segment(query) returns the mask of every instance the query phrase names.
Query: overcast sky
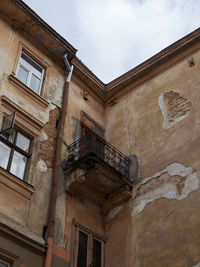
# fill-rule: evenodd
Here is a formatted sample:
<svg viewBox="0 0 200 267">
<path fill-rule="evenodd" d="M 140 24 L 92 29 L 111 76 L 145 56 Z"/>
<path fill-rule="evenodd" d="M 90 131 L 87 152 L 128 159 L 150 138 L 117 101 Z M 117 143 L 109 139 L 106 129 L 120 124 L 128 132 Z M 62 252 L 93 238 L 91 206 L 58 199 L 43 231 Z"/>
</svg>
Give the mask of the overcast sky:
<svg viewBox="0 0 200 267">
<path fill-rule="evenodd" d="M 77 56 L 104 82 L 106 83 L 116 78 L 144 61 L 177 40 L 194 30 L 200 26 L 200 0 L 55 0 L 24 0 L 31 8 L 78 50 Z"/>
</svg>

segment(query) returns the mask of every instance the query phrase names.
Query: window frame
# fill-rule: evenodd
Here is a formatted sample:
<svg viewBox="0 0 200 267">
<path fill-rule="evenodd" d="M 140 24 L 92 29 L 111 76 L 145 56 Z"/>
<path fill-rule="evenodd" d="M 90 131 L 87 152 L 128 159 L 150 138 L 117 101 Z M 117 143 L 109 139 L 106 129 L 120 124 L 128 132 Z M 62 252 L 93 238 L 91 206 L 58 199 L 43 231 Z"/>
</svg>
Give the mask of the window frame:
<svg viewBox="0 0 200 267">
<path fill-rule="evenodd" d="M 81 111 L 81 121 L 80 119 L 81 132 L 80 137 L 81 137 L 85 134 L 81 131 L 83 131 L 82 126 L 85 126 L 99 136 L 100 138 L 105 139 L 105 129 L 93 119 L 86 113 L 83 111 Z M 102 131 L 102 134 L 98 134 L 100 133 L 95 130 L 95 127 Z"/>
<path fill-rule="evenodd" d="M 4 169 L 16 177 L 21 180 L 25 180 L 28 166 L 29 164 L 29 162 L 28 162 L 31 155 L 32 141 L 32 139 L 28 136 L 23 133 L 23 132 L 16 128 L 13 128 L 15 132 L 15 134 L 13 142 L 11 142 L 4 137 L 0 134 L 0 142 L 1 142 L 7 146 L 10 150 L 9 156 L 8 159 L 8 163 L 6 168 L 0 167 Z M 21 155 L 25 156 L 27 160 L 25 166 L 23 176 L 22 178 L 14 174 L 10 171 L 12 165 L 14 153 L 15 151 L 19 153 Z M 29 148 L 28 152 L 24 151 L 23 149 L 16 145 L 17 141 L 17 138 L 19 133 L 28 139 L 29 139 L 30 143 L 29 144 Z"/>
<path fill-rule="evenodd" d="M 2 260 L 3 259 L 0 259 L 0 263 L 5 264 L 3 265 L 8 265 L 5 267 L 10 267 L 11 266 L 10 263 L 7 262 Z"/>
<path fill-rule="evenodd" d="M 41 94 L 43 82 L 45 77 L 44 72 L 45 74 L 45 68 L 32 57 L 27 53 L 23 50 L 22 49 L 18 59 L 18 63 L 17 65 L 15 77 L 26 86 L 33 92 L 38 95 L 40 96 Z M 20 61 L 21 57 L 22 59 L 22 55 L 23 53 L 26 57 L 40 68 L 42 69 L 41 78 L 36 75 L 38 74 L 36 74 L 21 62 Z M 30 86 L 31 78 L 34 74 L 39 80 L 40 78 L 40 86 L 38 90 L 38 93 L 33 90 Z M 26 83 L 22 82 L 17 76 L 19 71 L 20 64 L 28 73 L 28 75 Z M 31 64 L 30 62 L 27 63 Z"/>
<path fill-rule="evenodd" d="M 87 267 L 88 265 L 89 267 L 93 260 L 93 239 L 97 240 L 97 241 L 101 242 L 101 267 L 104 267 L 105 265 L 105 258 L 104 260 L 105 254 L 105 239 L 101 236 L 82 225 L 74 221 L 73 222 L 72 242 L 72 244 L 73 244 L 71 249 L 72 255 L 72 262 L 71 267 L 77 267 L 78 256 L 79 240 L 79 231 L 80 231 L 88 236 L 87 258 Z"/>
</svg>

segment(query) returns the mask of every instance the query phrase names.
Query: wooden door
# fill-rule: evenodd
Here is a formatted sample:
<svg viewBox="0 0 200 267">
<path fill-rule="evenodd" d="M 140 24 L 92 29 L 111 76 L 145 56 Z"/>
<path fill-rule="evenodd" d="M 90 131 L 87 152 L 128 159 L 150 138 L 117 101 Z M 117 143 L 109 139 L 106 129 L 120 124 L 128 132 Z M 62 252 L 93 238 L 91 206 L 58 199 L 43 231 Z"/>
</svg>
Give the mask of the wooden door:
<svg viewBox="0 0 200 267">
<path fill-rule="evenodd" d="M 83 144 L 81 145 L 80 149 L 82 149 L 81 154 L 81 156 L 83 156 L 88 153 L 92 152 L 96 154 L 99 158 L 104 159 L 104 151 L 105 141 L 102 137 L 97 134 L 91 129 L 84 124 L 82 122 L 81 127 L 81 137 L 84 137 L 85 135 L 85 140 L 83 140 Z"/>
</svg>

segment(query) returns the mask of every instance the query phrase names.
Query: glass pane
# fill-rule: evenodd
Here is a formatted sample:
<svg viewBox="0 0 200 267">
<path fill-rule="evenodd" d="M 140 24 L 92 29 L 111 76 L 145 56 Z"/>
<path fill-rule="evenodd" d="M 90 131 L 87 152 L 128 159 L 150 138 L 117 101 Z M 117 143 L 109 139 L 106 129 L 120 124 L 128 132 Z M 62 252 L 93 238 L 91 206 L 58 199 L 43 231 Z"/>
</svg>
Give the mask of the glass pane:
<svg viewBox="0 0 200 267">
<path fill-rule="evenodd" d="M 27 84 L 28 73 L 29 73 L 27 70 L 20 65 L 19 66 L 17 74 L 17 77 L 22 83 Z"/>
<path fill-rule="evenodd" d="M 42 71 L 43 69 L 39 66 L 32 60 L 31 61 L 31 57 L 30 59 L 26 54 L 22 53 L 20 60 L 20 62 L 30 70 L 36 75 L 40 78 L 42 77 Z"/>
<path fill-rule="evenodd" d="M 39 94 L 41 80 L 34 75 L 32 74 L 31 80 L 30 83 L 30 87 L 35 93 Z"/>
<path fill-rule="evenodd" d="M 88 239 L 88 235 L 80 231 L 79 232 L 79 241 L 78 252 L 77 267 L 86 267 L 87 265 L 87 253 Z"/>
<path fill-rule="evenodd" d="M 10 172 L 16 176 L 22 179 L 23 179 L 24 175 L 25 168 L 27 160 L 27 158 L 23 155 L 15 151 L 14 152 L 14 153 L 11 166 Z"/>
<path fill-rule="evenodd" d="M 94 151 L 98 157 L 101 157 L 99 158 L 104 159 L 104 144 L 103 140 L 96 136 L 95 143 L 95 147 Z"/>
<path fill-rule="evenodd" d="M 104 130 L 101 129 L 101 128 L 94 124 L 93 128 L 94 132 L 98 134 L 99 136 L 104 137 Z"/>
<path fill-rule="evenodd" d="M 1 132 L 1 136 L 7 140 L 12 143 L 14 142 L 15 134 L 15 130 L 14 129 L 10 129 L 6 131 L 2 133 Z"/>
<path fill-rule="evenodd" d="M 0 142 L 0 167 L 1 167 L 5 169 L 7 168 L 9 158 L 10 154 L 10 150 L 12 150 L 2 142 Z"/>
<path fill-rule="evenodd" d="M 28 153 L 29 151 L 30 144 L 30 140 L 20 133 L 18 132 L 16 145 L 20 148 L 22 149 Z"/>
<path fill-rule="evenodd" d="M 4 262 L 0 261 L 0 267 L 9 267 L 10 265 Z"/>
<path fill-rule="evenodd" d="M 95 267 L 101 267 L 101 242 L 95 239 L 93 239 L 93 263 Z"/>
</svg>

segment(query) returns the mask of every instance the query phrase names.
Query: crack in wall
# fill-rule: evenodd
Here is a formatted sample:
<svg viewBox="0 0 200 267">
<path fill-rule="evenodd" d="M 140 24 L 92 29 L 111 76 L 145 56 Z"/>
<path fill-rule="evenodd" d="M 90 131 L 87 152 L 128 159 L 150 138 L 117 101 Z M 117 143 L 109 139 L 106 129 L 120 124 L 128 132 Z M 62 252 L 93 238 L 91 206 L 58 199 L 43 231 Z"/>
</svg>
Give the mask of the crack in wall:
<svg viewBox="0 0 200 267">
<path fill-rule="evenodd" d="M 134 138 L 131 139 L 131 133 L 134 133 L 135 133 L 134 126 L 133 124 L 131 128 L 132 121 L 133 123 L 134 116 L 132 116 L 130 115 L 130 111 L 128 107 L 125 107 L 124 112 L 125 110 L 126 116 L 126 127 L 127 137 L 127 141 L 129 153 L 129 155 L 133 154 L 135 150 L 135 145 L 136 143 L 135 138 L 135 134 L 134 134 Z M 132 128 L 134 129 L 131 129 Z"/>
</svg>

